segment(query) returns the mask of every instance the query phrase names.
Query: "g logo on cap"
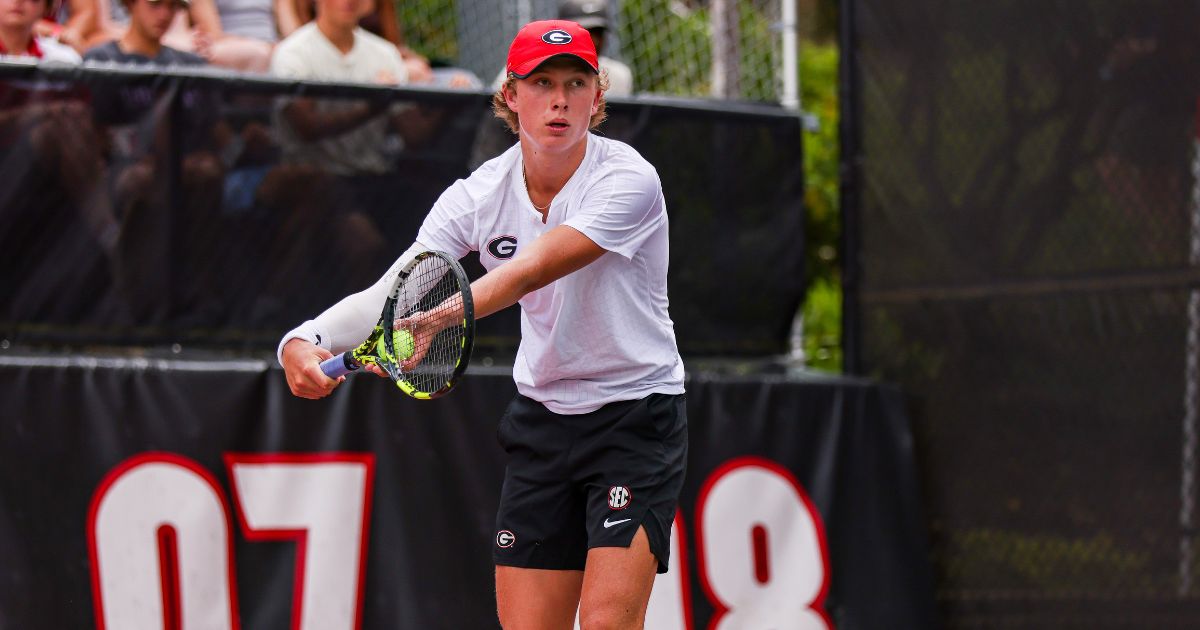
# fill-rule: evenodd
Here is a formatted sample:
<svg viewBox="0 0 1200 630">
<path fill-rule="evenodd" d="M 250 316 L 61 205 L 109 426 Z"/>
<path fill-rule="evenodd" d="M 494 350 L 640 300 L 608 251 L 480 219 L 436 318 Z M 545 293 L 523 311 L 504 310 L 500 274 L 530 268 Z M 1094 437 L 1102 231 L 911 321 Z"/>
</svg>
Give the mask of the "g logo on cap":
<svg viewBox="0 0 1200 630">
<path fill-rule="evenodd" d="M 572 36 L 564 30 L 558 29 L 554 29 L 543 34 L 541 38 L 545 43 L 555 45 L 564 45 L 569 44 L 572 40 Z"/>
</svg>

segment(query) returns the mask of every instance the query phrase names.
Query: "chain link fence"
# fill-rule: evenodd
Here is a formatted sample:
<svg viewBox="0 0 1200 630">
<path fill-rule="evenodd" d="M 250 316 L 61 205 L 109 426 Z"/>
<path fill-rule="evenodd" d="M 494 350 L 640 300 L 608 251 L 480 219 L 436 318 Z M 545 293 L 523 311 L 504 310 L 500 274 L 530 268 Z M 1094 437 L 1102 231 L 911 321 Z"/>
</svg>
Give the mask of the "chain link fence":
<svg viewBox="0 0 1200 630">
<path fill-rule="evenodd" d="M 1196 555 L 1195 472 L 1200 304 L 1200 204 L 1194 191 L 1200 3 L 1177 1 L 947 3 L 930 0 L 853 0 L 842 4 L 852 25 L 844 44 L 854 97 L 844 110 L 852 122 L 845 153 L 852 177 L 846 218 L 861 249 L 847 253 L 854 270 L 848 290 L 862 345 L 854 349 L 866 371 L 901 384 L 911 397 L 941 609 L 950 628 L 1160 628 L 1200 626 L 1200 559 Z"/>
<path fill-rule="evenodd" d="M 727 98 L 777 102 L 785 99 L 785 75 L 796 72 L 782 54 L 786 35 L 795 33 L 794 19 L 785 25 L 780 0 L 597 0 L 606 6 L 610 24 L 603 54 L 627 63 L 633 71 L 634 92 L 667 96 Z M 557 18 L 559 0 L 397 0 L 397 12 L 409 46 L 430 57 L 436 63 L 467 68 L 488 84 L 501 70 L 509 43 L 519 26 L 531 20 Z"/>
</svg>

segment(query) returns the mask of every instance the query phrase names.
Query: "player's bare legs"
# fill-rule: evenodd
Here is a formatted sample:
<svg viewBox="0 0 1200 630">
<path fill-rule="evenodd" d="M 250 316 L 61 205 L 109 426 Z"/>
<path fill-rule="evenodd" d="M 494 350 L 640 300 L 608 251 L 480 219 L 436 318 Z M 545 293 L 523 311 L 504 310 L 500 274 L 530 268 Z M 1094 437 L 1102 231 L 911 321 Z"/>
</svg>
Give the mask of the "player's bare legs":
<svg viewBox="0 0 1200 630">
<path fill-rule="evenodd" d="M 644 626 L 649 597 L 654 583 L 658 562 L 650 550 L 648 539 L 644 529 L 640 526 L 629 547 L 598 547 L 589 550 L 579 609 L 580 630 L 640 629 Z"/>
<path fill-rule="evenodd" d="M 643 627 L 649 598 L 653 585 L 658 562 L 651 552 L 645 530 L 640 527 L 629 548 L 610 547 L 594 548 L 588 552 L 586 572 L 530 569 L 502 566 L 496 567 L 496 586 L 499 621 L 505 630 L 571 630 L 578 607 L 581 630 L 635 629 Z"/>
<path fill-rule="evenodd" d="M 498 617 L 504 630 L 568 630 L 572 629 L 584 577 L 583 571 L 530 569 L 507 566 L 496 566 L 496 589 Z"/>
</svg>

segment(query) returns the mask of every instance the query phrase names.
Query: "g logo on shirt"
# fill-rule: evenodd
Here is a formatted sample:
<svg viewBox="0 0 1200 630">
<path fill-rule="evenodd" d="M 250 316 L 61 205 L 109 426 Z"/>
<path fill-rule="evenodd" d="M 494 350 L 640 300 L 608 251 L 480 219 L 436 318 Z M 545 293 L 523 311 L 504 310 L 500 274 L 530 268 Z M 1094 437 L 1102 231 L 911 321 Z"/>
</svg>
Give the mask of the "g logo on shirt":
<svg viewBox="0 0 1200 630">
<path fill-rule="evenodd" d="M 569 44 L 572 40 L 572 36 L 564 30 L 558 29 L 554 29 L 543 34 L 541 38 L 545 43 L 555 45 L 562 45 Z"/>
<path fill-rule="evenodd" d="M 487 250 L 495 259 L 506 260 L 513 257 L 517 246 L 517 241 L 516 237 L 509 235 L 504 235 L 492 239 L 487 246 Z"/>
</svg>

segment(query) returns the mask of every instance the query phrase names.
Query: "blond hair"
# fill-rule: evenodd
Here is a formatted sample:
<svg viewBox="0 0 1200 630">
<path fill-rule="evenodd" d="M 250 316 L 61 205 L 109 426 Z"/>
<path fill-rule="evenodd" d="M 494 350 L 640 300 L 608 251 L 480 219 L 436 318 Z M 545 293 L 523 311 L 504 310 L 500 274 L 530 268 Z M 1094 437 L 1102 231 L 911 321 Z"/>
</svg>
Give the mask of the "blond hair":
<svg viewBox="0 0 1200 630">
<path fill-rule="evenodd" d="M 519 134 L 520 125 L 518 115 L 509 108 L 504 95 L 506 89 L 515 92 L 518 79 L 513 73 L 508 73 L 503 85 L 493 94 L 492 105 L 494 116 L 504 121 L 513 134 Z M 600 102 L 597 111 L 590 117 L 589 129 L 595 129 L 607 118 L 606 108 L 607 104 L 604 94 L 609 89 L 609 81 L 607 71 L 601 68 L 598 78 L 598 86 L 601 92 Z"/>
</svg>

